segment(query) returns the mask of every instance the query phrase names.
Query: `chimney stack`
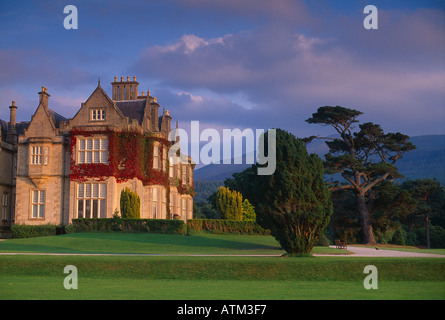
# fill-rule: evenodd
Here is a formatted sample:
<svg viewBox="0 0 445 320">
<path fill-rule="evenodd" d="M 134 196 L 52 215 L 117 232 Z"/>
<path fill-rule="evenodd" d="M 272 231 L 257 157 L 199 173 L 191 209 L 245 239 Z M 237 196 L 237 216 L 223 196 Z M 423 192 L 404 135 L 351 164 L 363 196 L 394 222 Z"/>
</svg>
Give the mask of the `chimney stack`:
<svg viewBox="0 0 445 320">
<path fill-rule="evenodd" d="M 17 106 L 15 105 L 15 101 L 12 101 L 12 105 L 8 108 L 10 108 L 10 121 L 8 131 L 6 136 L 6 140 L 7 142 L 12 144 L 16 144 L 18 140 L 18 137 L 16 129 L 16 114 Z"/>
<path fill-rule="evenodd" d="M 112 82 L 112 98 L 114 101 L 127 100 L 136 100 L 138 97 L 138 87 L 139 83 L 136 81 L 136 77 L 134 75 L 133 80 L 133 81 L 130 80 L 130 76 L 127 76 L 127 81 L 124 81 L 124 77 L 119 77 L 121 78 L 120 82 L 117 82 L 117 77 L 114 78 L 114 82 Z"/>
<path fill-rule="evenodd" d="M 46 110 L 48 107 L 48 101 L 50 96 L 47 92 L 47 88 L 42 86 L 42 91 L 38 93 L 40 97 L 40 101 L 39 104 L 42 104 Z"/>
</svg>

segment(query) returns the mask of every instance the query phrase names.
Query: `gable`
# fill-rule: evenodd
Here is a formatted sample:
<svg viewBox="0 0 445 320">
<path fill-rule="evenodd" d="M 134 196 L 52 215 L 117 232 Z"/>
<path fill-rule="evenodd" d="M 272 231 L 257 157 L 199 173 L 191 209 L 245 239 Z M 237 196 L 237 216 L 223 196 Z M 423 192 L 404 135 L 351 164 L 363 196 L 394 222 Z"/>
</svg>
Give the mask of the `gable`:
<svg viewBox="0 0 445 320">
<path fill-rule="evenodd" d="M 108 96 L 102 88 L 99 85 L 85 102 L 81 104 L 81 107 L 74 117 L 68 121 L 71 127 L 80 126 L 119 126 L 125 123 L 125 117 L 116 106 L 115 104 Z M 100 109 L 100 112 L 104 111 L 104 119 L 95 116 L 93 119 L 93 111 L 98 112 Z"/>
<path fill-rule="evenodd" d="M 25 138 L 34 137 L 47 137 L 51 138 L 56 136 L 58 131 L 54 122 L 52 115 L 50 115 L 48 111 L 43 104 L 39 104 L 39 105 L 35 113 L 32 117 L 28 127 L 24 132 Z"/>
</svg>

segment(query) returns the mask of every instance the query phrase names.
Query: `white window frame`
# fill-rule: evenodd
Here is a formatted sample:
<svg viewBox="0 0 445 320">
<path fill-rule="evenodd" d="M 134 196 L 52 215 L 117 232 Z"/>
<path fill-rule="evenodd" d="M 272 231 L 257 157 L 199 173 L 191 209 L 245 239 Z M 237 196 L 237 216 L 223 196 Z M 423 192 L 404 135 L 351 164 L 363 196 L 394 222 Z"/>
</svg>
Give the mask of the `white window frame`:
<svg viewBox="0 0 445 320">
<path fill-rule="evenodd" d="M 30 148 L 30 164 L 33 165 L 41 165 L 43 162 L 43 146 L 39 145 L 31 145 Z"/>
<path fill-rule="evenodd" d="M 187 184 L 187 165 L 182 165 L 182 184 L 185 185 Z"/>
<path fill-rule="evenodd" d="M 174 172 L 173 157 L 170 157 L 169 160 L 169 176 L 170 178 L 174 178 Z"/>
<path fill-rule="evenodd" d="M 105 137 L 78 137 L 77 140 L 77 164 L 97 164 L 99 163 L 104 164 L 108 164 L 108 139 Z"/>
<path fill-rule="evenodd" d="M 153 169 L 159 170 L 160 169 L 159 162 L 160 155 L 159 151 L 159 147 L 158 145 L 154 145 L 153 148 Z"/>
<path fill-rule="evenodd" d="M 78 183 L 76 189 L 76 201 L 77 207 L 76 214 L 77 218 L 106 218 L 107 214 L 107 188 L 106 183 L 87 182 L 85 183 Z M 96 206 L 96 213 L 95 211 Z"/>
<path fill-rule="evenodd" d="M 153 187 L 152 189 L 153 207 L 153 217 L 154 219 L 158 219 L 159 211 L 159 191 L 157 187 Z"/>
<path fill-rule="evenodd" d="M 182 217 L 183 219 L 187 217 L 187 199 L 184 197 L 182 197 L 181 202 L 181 211 Z"/>
<path fill-rule="evenodd" d="M 31 219 L 44 219 L 45 217 L 45 212 L 46 194 L 46 190 L 40 190 L 34 189 L 36 190 L 31 190 L 31 213 L 30 215 Z"/>
<path fill-rule="evenodd" d="M 105 121 L 106 119 L 106 112 L 105 108 L 91 108 L 91 112 L 90 117 L 91 121 Z"/>
</svg>

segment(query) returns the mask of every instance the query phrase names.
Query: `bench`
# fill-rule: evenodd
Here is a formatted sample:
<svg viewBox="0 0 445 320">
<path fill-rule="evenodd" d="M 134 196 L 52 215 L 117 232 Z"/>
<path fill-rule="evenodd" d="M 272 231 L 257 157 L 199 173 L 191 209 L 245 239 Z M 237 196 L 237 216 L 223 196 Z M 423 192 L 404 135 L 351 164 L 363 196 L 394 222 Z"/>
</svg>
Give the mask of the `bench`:
<svg viewBox="0 0 445 320">
<path fill-rule="evenodd" d="M 335 242 L 336 244 L 336 248 L 339 249 L 345 249 L 346 251 L 347 247 L 347 243 L 346 242 L 342 242 L 342 241 L 337 240 Z"/>
</svg>

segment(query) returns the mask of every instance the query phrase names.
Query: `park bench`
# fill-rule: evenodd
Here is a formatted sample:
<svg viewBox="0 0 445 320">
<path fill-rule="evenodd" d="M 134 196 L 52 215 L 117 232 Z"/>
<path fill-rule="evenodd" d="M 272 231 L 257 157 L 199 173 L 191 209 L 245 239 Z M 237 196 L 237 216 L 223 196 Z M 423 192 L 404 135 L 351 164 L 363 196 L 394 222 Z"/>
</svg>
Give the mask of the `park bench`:
<svg viewBox="0 0 445 320">
<path fill-rule="evenodd" d="M 346 251 L 347 247 L 347 243 L 345 242 L 339 241 L 341 240 L 336 240 L 336 248 L 339 249 L 345 249 Z"/>
</svg>

